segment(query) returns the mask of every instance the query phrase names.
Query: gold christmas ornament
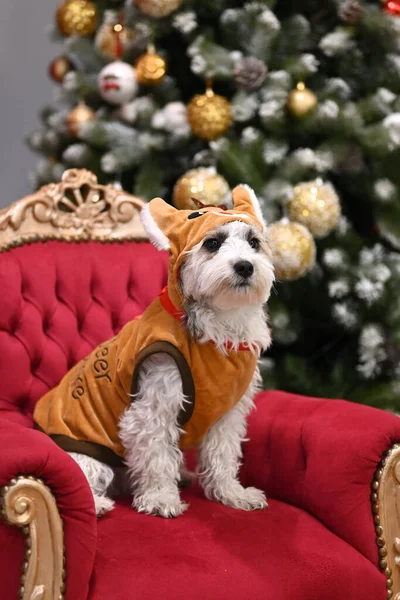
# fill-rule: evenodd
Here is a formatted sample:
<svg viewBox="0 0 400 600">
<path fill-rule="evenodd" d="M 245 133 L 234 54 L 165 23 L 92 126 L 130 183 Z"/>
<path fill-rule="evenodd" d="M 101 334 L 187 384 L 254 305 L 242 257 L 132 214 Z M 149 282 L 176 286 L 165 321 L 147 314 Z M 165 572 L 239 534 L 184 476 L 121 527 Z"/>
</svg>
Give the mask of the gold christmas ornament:
<svg viewBox="0 0 400 600">
<path fill-rule="evenodd" d="M 194 210 L 197 206 L 193 199 L 200 201 L 202 203 L 216 206 L 227 205 L 230 203 L 230 189 L 226 180 L 212 168 L 203 168 L 192 169 L 188 171 L 176 182 L 173 192 L 173 203 L 175 207 L 179 209 Z"/>
<path fill-rule="evenodd" d="M 299 223 L 290 222 L 286 218 L 268 226 L 267 232 L 267 236 L 273 255 L 273 262 L 277 279 L 283 281 L 291 281 L 302 277 L 314 265 L 316 251 L 314 239 L 308 229 Z"/>
<path fill-rule="evenodd" d="M 90 36 L 95 32 L 97 25 L 97 12 L 96 5 L 89 0 L 65 0 L 59 7 L 56 14 L 56 19 L 58 28 L 61 33 L 66 36 L 78 35 L 81 36 Z"/>
<path fill-rule="evenodd" d="M 86 105 L 84 101 L 82 101 L 73 109 L 72 109 L 68 115 L 66 123 L 69 131 L 72 135 L 77 136 L 79 135 L 81 125 L 84 123 L 94 119 L 95 117 L 95 112 L 91 108 Z"/>
<path fill-rule="evenodd" d="M 339 199 L 333 187 L 330 183 L 324 183 L 320 180 L 300 183 L 294 187 L 293 196 L 287 207 L 288 212 L 288 216 L 291 220 L 299 222 L 306 226 L 314 236 L 319 238 L 327 236 L 337 225 L 341 214 L 341 208 Z"/>
<path fill-rule="evenodd" d="M 109 23 L 104 23 L 98 30 L 95 39 L 95 46 L 99 54 L 108 59 L 113 59 L 117 58 L 116 43 L 116 37 L 118 34 L 122 57 L 132 46 L 135 39 L 135 34 L 133 29 L 122 25 L 118 23 L 114 25 Z"/>
<path fill-rule="evenodd" d="M 181 5 L 183 0 L 134 0 L 134 2 L 141 12 L 148 16 L 155 18 L 162 18 L 167 16 L 174 11 Z"/>
<path fill-rule="evenodd" d="M 53 60 L 50 64 L 48 69 L 48 73 L 51 79 L 58 83 L 62 83 L 67 73 L 73 69 L 73 65 L 66 56 L 60 56 Z"/>
<path fill-rule="evenodd" d="M 224 135 L 232 124 L 232 115 L 231 106 L 227 99 L 222 96 L 215 94 L 209 84 L 205 94 L 194 96 L 189 103 L 187 109 L 187 117 L 193 134 L 197 137 L 203 140 L 210 141 L 214 140 Z"/>
<path fill-rule="evenodd" d="M 137 79 L 140 85 L 155 85 L 161 82 L 166 73 L 166 62 L 163 57 L 156 53 L 154 46 L 149 46 L 147 52 L 139 57 L 135 65 Z"/>
<path fill-rule="evenodd" d="M 303 82 L 299 82 L 296 87 L 296 89 L 292 90 L 289 95 L 287 105 L 289 110 L 294 116 L 298 117 L 302 117 L 309 113 L 310 111 L 314 109 L 318 102 L 317 96 L 313 92 L 307 88 Z"/>
</svg>

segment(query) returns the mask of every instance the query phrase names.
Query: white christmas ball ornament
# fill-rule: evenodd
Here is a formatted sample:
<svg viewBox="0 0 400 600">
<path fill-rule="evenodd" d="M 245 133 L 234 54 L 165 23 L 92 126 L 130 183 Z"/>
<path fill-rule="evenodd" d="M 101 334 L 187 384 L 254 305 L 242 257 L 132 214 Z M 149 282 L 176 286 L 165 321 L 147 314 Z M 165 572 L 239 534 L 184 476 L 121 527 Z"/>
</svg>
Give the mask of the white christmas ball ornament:
<svg viewBox="0 0 400 600">
<path fill-rule="evenodd" d="M 127 63 L 120 61 L 114 61 L 103 68 L 98 77 L 98 85 L 100 93 L 103 99 L 109 103 L 117 105 L 125 104 L 132 100 L 136 93 L 138 86 L 135 72 L 132 66 Z"/>
</svg>

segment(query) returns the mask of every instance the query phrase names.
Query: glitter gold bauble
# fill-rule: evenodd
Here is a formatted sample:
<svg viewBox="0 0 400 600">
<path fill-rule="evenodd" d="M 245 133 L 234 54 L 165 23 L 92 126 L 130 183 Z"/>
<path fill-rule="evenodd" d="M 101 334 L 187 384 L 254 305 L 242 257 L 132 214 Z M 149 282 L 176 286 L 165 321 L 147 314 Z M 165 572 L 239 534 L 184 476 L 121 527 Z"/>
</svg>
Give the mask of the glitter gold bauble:
<svg viewBox="0 0 400 600">
<path fill-rule="evenodd" d="M 83 36 L 90 36 L 95 32 L 97 25 L 97 12 L 96 5 L 89 0 L 67 0 L 59 6 L 56 16 L 57 24 L 59 30 L 63 35 L 68 36 L 76 35 Z"/>
<path fill-rule="evenodd" d="M 320 180 L 305 182 L 297 184 L 293 191 L 293 196 L 287 207 L 288 212 L 288 216 L 291 220 L 299 222 L 306 226 L 315 237 L 325 237 L 337 226 L 341 213 L 341 208 L 339 199 L 333 187 L 330 183 L 324 183 Z"/>
<path fill-rule="evenodd" d="M 232 115 L 231 106 L 227 99 L 222 96 L 215 94 L 211 88 L 208 88 L 205 94 L 194 96 L 188 105 L 187 110 L 188 121 L 191 127 L 192 133 L 197 137 L 203 140 L 210 141 L 214 140 L 224 135 L 232 124 Z"/>
<path fill-rule="evenodd" d="M 136 62 L 135 66 L 137 79 L 140 85 L 155 85 L 161 82 L 166 73 L 166 62 L 162 56 L 158 55 L 153 47 L 149 47 L 146 53 L 140 56 Z"/>
<path fill-rule="evenodd" d="M 135 4 L 139 8 L 141 12 L 148 16 L 155 18 L 162 18 L 167 16 L 174 11 L 181 5 L 183 0 L 134 0 Z"/>
<path fill-rule="evenodd" d="M 134 43 L 135 35 L 134 31 L 132 28 L 116 24 L 104 23 L 98 30 L 95 39 L 95 46 L 99 54 L 108 59 L 113 59 L 117 58 L 116 45 L 116 35 L 118 35 L 122 55 L 130 49 Z"/>
<path fill-rule="evenodd" d="M 313 110 L 316 106 L 318 102 L 317 96 L 313 92 L 307 88 L 303 82 L 299 82 L 296 87 L 296 89 L 292 90 L 289 95 L 287 105 L 290 113 L 297 117 L 302 117 L 306 115 Z"/>
<path fill-rule="evenodd" d="M 316 251 L 314 239 L 308 229 L 301 224 L 288 221 L 287 219 L 268 225 L 267 236 L 273 255 L 273 262 L 277 279 L 283 281 L 289 281 L 297 279 L 303 276 L 314 265 Z"/>
<path fill-rule="evenodd" d="M 95 118 L 95 112 L 82 101 L 73 109 L 72 109 L 68 115 L 66 123 L 69 131 L 72 135 L 77 136 L 79 135 L 81 125 Z"/>
<path fill-rule="evenodd" d="M 66 74 L 73 69 L 73 65 L 66 56 L 60 56 L 52 61 L 49 66 L 48 71 L 49 75 L 54 81 L 58 83 L 62 83 L 64 79 Z"/>
<path fill-rule="evenodd" d="M 217 206 L 230 204 L 230 189 L 226 180 L 212 168 L 206 168 L 202 167 L 187 171 L 176 183 L 173 192 L 173 203 L 175 207 L 179 209 L 194 210 L 197 206 L 193 199 L 197 200 L 204 204 Z"/>
</svg>

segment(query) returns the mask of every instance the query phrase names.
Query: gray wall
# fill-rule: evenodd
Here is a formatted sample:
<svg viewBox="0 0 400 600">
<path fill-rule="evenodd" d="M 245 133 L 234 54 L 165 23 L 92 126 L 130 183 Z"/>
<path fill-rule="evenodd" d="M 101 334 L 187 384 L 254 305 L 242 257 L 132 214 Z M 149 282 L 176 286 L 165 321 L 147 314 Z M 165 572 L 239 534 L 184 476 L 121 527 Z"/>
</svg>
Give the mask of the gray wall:
<svg viewBox="0 0 400 600">
<path fill-rule="evenodd" d="M 26 147 L 24 141 L 25 134 L 36 128 L 39 123 L 37 115 L 38 111 L 44 104 L 51 103 L 53 85 L 47 75 L 47 68 L 52 59 L 58 55 L 60 48 L 50 41 L 45 28 L 54 21 L 55 12 L 60 0 L 0 0 L 0 74 L 1 78 L 0 91 L 0 207 L 5 206 L 32 191 L 28 179 L 28 173 L 39 157 L 30 152 Z"/>
</svg>

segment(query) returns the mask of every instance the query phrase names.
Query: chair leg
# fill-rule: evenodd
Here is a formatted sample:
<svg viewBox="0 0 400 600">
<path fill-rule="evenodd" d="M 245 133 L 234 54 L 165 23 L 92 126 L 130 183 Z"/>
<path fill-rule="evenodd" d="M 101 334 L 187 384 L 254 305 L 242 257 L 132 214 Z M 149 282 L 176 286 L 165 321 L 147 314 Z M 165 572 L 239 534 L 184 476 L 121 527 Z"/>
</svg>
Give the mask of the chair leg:
<svg viewBox="0 0 400 600">
<path fill-rule="evenodd" d="M 373 479 L 371 498 L 373 518 L 375 527 L 379 558 L 379 566 L 386 576 L 387 598 L 395 600 L 400 600 L 400 444 L 394 444 L 384 455 L 381 462 L 378 466 Z"/>
<path fill-rule="evenodd" d="M 55 499 L 50 490 L 41 480 L 31 476 L 19 476 L 0 490 L 1 514 L 5 521 L 22 529 L 25 536 L 26 548 L 24 561 L 22 566 L 21 585 L 19 592 L 20 600 L 61 600 L 64 596 L 64 560 L 63 527 Z"/>
</svg>

